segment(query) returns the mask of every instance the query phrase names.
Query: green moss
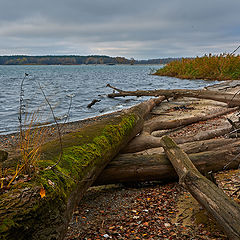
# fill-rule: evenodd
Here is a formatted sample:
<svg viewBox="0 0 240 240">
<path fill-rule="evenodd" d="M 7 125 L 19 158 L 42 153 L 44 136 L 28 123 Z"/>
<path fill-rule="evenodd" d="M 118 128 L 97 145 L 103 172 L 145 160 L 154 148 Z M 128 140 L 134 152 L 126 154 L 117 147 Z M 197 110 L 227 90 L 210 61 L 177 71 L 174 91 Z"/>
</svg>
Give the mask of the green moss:
<svg viewBox="0 0 240 240">
<path fill-rule="evenodd" d="M 68 146 L 63 149 L 63 153 L 62 158 L 60 162 L 57 166 L 55 170 L 44 171 L 40 174 L 41 176 L 40 182 L 43 186 L 47 187 L 49 186 L 48 182 L 50 180 L 56 185 L 54 190 L 51 186 L 50 190 L 60 191 L 61 189 L 64 190 L 64 196 L 72 188 L 76 181 L 84 177 L 85 174 L 91 169 L 93 165 L 96 165 L 100 162 L 105 162 L 105 159 L 109 158 L 109 156 L 118 151 L 119 145 L 122 141 L 123 137 L 127 135 L 134 125 L 135 121 L 134 115 L 129 115 L 131 116 L 122 118 L 120 122 L 116 124 L 110 124 L 105 126 L 102 130 L 101 134 L 94 137 L 87 143 L 85 138 L 80 133 L 83 144 L 81 146 L 78 141 L 77 144 L 72 146 Z M 42 161 L 40 163 L 41 167 L 46 168 L 51 161 L 46 162 Z M 59 154 L 53 158 L 53 162 L 58 161 Z M 91 136 L 91 133 L 85 137 L 90 140 Z M 60 189 L 56 186 L 60 185 Z M 75 139 L 76 135 L 75 133 L 74 137 Z"/>
<path fill-rule="evenodd" d="M 14 221 L 10 219 L 6 218 L 5 218 L 0 226 L 0 232 L 5 232 L 10 228 L 13 226 L 14 226 Z"/>
</svg>

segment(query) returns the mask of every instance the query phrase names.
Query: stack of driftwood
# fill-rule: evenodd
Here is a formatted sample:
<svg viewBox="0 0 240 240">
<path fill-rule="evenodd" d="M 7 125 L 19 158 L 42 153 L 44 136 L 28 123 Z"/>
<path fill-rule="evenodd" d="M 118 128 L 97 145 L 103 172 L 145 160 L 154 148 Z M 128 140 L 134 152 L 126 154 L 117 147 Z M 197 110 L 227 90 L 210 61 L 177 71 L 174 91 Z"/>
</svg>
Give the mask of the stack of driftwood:
<svg viewBox="0 0 240 240">
<path fill-rule="evenodd" d="M 35 182 L 31 188 L 20 189 L 6 193 L 0 203 L 1 211 L 0 220 L 7 218 L 12 220 L 11 224 L 5 224 L 5 229 L 1 230 L 5 239 L 24 239 L 29 236 L 33 239 L 63 239 L 65 233 L 74 208 L 78 204 L 87 188 L 92 185 L 160 180 L 171 180 L 179 178 L 180 182 L 215 219 L 224 229 L 229 239 L 240 239 L 240 206 L 215 185 L 212 172 L 227 169 L 238 168 L 240 163 L 240 152 L 238 134 L 238 114 L 240 103 L 237 84 L 229 87 L 219 85 L 218 89 L 188 90 L 181 89 L 175 90 L 131 91 L 124 91 L 111 86 L 117 93 L 109 94 L 109 97 L 144 96 L 153 96 L 154 98 L 119 113 L 103 120 L 92 123 L 83 129 L 79 129 L 74 133 L 62 136 L 63 152 L 63 157 L 78 148 L 71 156 L 72 161 L 78 166 L 71 164 L 59 165 L 66 170 L 62 174 L 58 168 L 48 170 L 53 172 L 47 176 L 47 182 L 54 182 L 55 186 L 64 184 L 66 175 L 70 171 L 79 171 L 79 164 L 81 164 L 81 174 L 74 175 L 75 183 L 67 187 L 67 191 L 64 196 L 55 191 L 46 192 L 46 197 L 42 199 L 38 193 L 43 187 Z M 52 159 L 56 160 L 60 150 L 56 140 L 42 147 L 42 158 Z M 102 147 L 95 146 L 97 154 L 88 154 L 93 144 L 102 145 L 95 139 L 99 139 L 104 135 Z M 87 157 L 87 162 L 81 158 L 85 153 Z M 105 130 L 107 125 L 107 131 L 112 131 L 113 135 Z M 55 201 L 60 201 L 60 204 L 55 204 Z M 11 200 L 15 204 L 10 204 Z"/>
</svg>

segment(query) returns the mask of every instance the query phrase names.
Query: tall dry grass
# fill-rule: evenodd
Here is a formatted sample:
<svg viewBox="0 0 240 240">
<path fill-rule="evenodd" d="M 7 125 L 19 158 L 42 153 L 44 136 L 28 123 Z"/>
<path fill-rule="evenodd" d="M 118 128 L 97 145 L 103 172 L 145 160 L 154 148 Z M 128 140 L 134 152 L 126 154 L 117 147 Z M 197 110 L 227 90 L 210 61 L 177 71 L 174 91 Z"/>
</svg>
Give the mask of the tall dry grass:
<svg viewBox="0 0 240 240">
<path fill-rule="evenodd" d="M 9 189 L 14 182 L 20 176 L 24 175 L 30 178 L 35 175 L 38 171 L 38 161 L 40 158 L 40 149 L 43 144 L 46 140 L 49 134 L 52 135 L 54 128 L 56 128 L 61 150 L 59 158 L 57 162 L 53 166 L 48 166 L 45 170 L 51 169 L 57 166 L 61 160 L 63 151 L 61 134 L 61 130 L 56 117 L 53 109 L 41 85 L 37 82 L 40 90 L 46 102 L 49 107 L 51 114 L 54 120 L 54 127 L 50 128 L 45 126 L 39 127 L 37 123 L 41 121 L 40 115 L 38 110 L 32 113 L 28 113 L 25 106 L 24 101 L 24 82 L 29 75 L 26 72 L 24 77 L 21 81 L 20 87 L 19 110 L 19 114 L 18 118 L 19 122 L 19 139 L 18 148 L 20 152 L 20 156 L 17 164 L 15 169 L 3 169 L 0 164 L 0 191 L 4 188 Z M 73 94 L 70 98 L 70 101 L 66 119 L 65 119 L 64 123 L 69 119 L 72 102 Z"/>
<path fill-rule="evenodd" d="M 19 117 L 18 115 L 19 125 L 19 137 L 18 148 L 20 152 L 20 156 L 12 177 L 7 184 L 8 189 L 14 181 L 22 174 L 26 175 L 31 177 L 38 172 L 38 161 L 40 157 L 40 149 L 49 133 L 49 129 L 45 127 L 40 127 L 36 125 L 40 120 L 39 110 L 29 113 L 26 111 L 26 107 L 24 103 L 24 82 L 29 75 L 26 72 L 25 75 L 21 82 L 20 87 L 19 111 Z"/>
<path fill-rule="evenodd" d="M 171 62 L 155 73 L 154 75 L 175 77 L 185 79 L 195 79 L 218 80 L 233 80 L 240 79 L 240 56 L 238 55 L 236 56 L 231 54 L 227 54 L 213 55 L 209 54 L 202 57 L 197 57 L 192 59 L 184 58 L 183 59 Z"/>
<path fill-rule="evenodd" d="M 24 129 L 21 130 L 21 136 L 18 145 L 18 147 L 20 151 L 20 157 L 18 162 L 13 176 L 9 182 L 7 186 L 7 187 L 11 187 L 10 186 L 15 179 L 21 174 L 27 175 L 31 177 L 38 172 L 38 161 L 40 157 L 40 149 L 49 133 L 47 128 L 43 127 L 38 127 L 34 125 L 39 121 L 39 116 L 38 111 L 35 112 L 30 114 L 26 114 L 24 122 Z"/>
</svg>

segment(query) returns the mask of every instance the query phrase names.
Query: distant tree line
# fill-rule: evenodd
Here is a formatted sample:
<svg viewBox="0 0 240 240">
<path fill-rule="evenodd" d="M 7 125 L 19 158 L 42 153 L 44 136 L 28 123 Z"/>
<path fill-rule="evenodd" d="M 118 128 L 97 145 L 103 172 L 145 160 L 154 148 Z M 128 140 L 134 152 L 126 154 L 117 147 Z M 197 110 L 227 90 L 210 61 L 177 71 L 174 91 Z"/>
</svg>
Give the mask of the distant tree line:
<svg viewBox="0 0 240 240">
<path fill-rule="evenodd" d="M 176 60 L 180 60 L 183 58 L 164 58 L 160 59 L 153 59 L 143 60 L 139 60 L 135 61 L 135 64 L 166 64 Z"/>
<path fill-rule="evenodd" d="M 93 64 L 132 64 L 130 65 L 137 64 L 165 64 L 177 59 L 171 58 L 160 59 L 138 60 L 134 60 L 133 58 L 129 59 L 122 57 L 114 57 L 97 55 L 85 56 L 74 56 L 76 55 L 70 56 L 32 56 L 18 55 L 15 55 L 11 56 L 0 56 L 0 65 L 70 65 Z"/>
</svg>

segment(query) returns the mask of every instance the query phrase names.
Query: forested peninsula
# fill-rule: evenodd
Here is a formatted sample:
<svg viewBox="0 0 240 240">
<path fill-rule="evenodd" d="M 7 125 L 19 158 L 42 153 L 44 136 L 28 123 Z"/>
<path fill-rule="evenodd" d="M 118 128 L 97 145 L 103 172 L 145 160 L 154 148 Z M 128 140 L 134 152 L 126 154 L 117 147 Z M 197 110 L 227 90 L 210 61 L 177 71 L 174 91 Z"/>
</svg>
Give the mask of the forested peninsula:
<svg viewBox="0 0 240 240">
<path fill-rule="evenodd" d="M 128 59 L 124 57 L 114 57 L 98 55 L 80 56 L 75 55 L 51 56 L 52 55 L 46 56 L 33 56 L 19 55 L 15 55 L 13 56 L 0 56 L 0 65 L 65 65 L 98 64 L 106 64 L 110 65 L 119 64 L 132 64 L 130 65 L 137 64 L 165 64 L 170 62 L 174 60 L 177 58 L 147 59 L 149 60 L 135 60 L 134 58 Z"/>
</svg>

